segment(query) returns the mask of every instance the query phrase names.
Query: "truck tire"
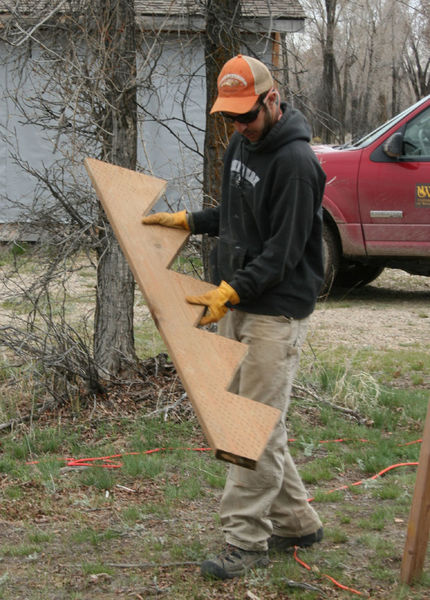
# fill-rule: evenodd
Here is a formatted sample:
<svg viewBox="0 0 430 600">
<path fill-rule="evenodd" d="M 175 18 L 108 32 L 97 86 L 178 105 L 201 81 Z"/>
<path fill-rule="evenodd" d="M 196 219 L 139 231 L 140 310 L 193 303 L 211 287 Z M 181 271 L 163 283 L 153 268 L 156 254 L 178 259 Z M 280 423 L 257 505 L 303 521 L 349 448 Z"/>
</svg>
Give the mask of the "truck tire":
<svg viewBox="0 0 430 600">
<path fill-rule="evenodd" d="M 376 279 L 381 274 L 385 267 L 378 265 L 367 265 L 356 263 L 351 263 L 338 270 L 334 284 L 335 287 L 351 288 L 354 287 L 363 287 Z"/>
<path fill-rule="evenodd" d="M 338 240 L 335 232 L 328 222 L 324 222 L 323 229 L 323 249 L 324 271 L 324 280 L 319 295 L 320 297 L 324 297 L 328 295 L 332 287 L 335 283 L 339 269 L 340 261 L 340 254 Z"/>
</svg>

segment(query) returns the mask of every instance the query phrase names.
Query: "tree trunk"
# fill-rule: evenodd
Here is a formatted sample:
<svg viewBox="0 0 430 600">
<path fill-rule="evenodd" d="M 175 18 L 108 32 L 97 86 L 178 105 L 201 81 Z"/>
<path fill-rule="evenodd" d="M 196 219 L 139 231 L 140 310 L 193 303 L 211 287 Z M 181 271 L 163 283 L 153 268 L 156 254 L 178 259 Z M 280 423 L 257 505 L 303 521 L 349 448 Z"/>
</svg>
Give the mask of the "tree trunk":
<svg viewBox="0 0 430 600">
<path fill-rule="evenodd" d="M 217 95 L 217 77 L 224 63 L 238 53 L 240 48 L 240 32 L 239 28 L 241 16 L 240 5 L 240 0 L 208 0 L 207 7 L 205 49 L 206 75 L 206 114 L 208 115 Z M 203 186 L 203 208 L 215 206 L 220 202 L 221 194 L 223 155 L 233 130 L 232 125 L 228 125 L 220 115 L 207 116 L 204 146 Z M 211 243 L 204 238 L 202 249 L 202 256 L 205 275 L 205 279 L 209 279 L 209 270 L 208 259 Z"/>
<path fill-rule="evenodd" d="M 100 44 L 101 51 L 100 64 L 104 65 L 106 101 L 103 121 L 100 128 L 103 132 L 103 160 L 134 170 L 136 166 L 137 144 L 136 72 L 135 18 L 134 0 L 100 0 L 100 26 L 99 31 L 103 37 Z M 94 353 L 96 362 L 105 374 L 116 376 L 128 371 L 136 359 L 133 331 L 134 279 L 110 226 L 101 214 L 103 225 L 100 229 L 100 242 L 97 281 L 97 293 L 94 336 Z"/>
<path fill-rule="evenodd" d="M 374 87 L 375 65 L 375 47 L 376 25 L 374 19 L 369 25 L 371 32 L 369 36 L 369 46 L 367 54 L 368 58 L 368 62 L 367 75 L 364 88 L 363 96 L 362 109 L 359 132 L 358 132 L 360 136 L 365 134 L 369 129 L 369 119 L 370 107 L 372 100 L 371 91 Z"/>
<path fill-rule="evenodd" d="M 332 116 L 336 117 L 336 108 L 334 104 L 335 65 L 334 44 L 335 20 L 337 0 L 325 0 L 326 14 L 326 37 L 323 49 L 323 80 L 322 84 L 323 96 L 323 107 L 327 116 Z M 334 134 L 329 128 L 323 138 L 328 143 L 334 141 Z"/>
</svg>

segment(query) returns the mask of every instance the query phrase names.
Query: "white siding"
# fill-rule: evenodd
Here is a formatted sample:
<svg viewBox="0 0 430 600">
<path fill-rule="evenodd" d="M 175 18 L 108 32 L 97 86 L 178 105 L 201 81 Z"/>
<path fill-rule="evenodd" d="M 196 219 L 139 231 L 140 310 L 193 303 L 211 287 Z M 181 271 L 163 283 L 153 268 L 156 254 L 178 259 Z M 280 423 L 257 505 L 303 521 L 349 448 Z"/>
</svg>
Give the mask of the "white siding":
<svg viewBox="0 0 430 600">
<path fill-rule="evenodd" d="M 165 38 L 162 53 L 153 72 L 149 67 L 145 73 L 144 56 L 138 59 L 138 81 L 142 82 L 138 94 L 138 102 L 143 108 L 140 112 L 138 155 L 138 169 L 169 181 L 166 196 L 169 209 L 178 210 L 185 207 L 194 210 L 200 208 L 202 196 L 203 161 L 202 157 L 206 119 L 206 93 L 204 56 L 201 36 L 197 34 L 189 39 L 172 34 Z M 45 131 L 36 125 L 23 125 L 21 116 L 8 95 L 16 89 L 20 89 L 20 97 L 23 102 L 34 94 L 34 86 L 41 85 L 37 75 L 38 55 L 33 54 L 24 77 L 18 78 L 11 57 L 7 56 L 8 48 L 0 44 L 0 79 L 1 91 L 0 114 L 0 129 L 8 143 L 0 143 L 0 223 L 15 222 L 18 215 L 17 202 L 30 208 L 34 200 L 36 181 L 14 162 L 13 155 L 17 147 L 22 159 L 37 170 L 51 165 L 56 158 L 65 157 L 63 152 L 54 153 L 56 130 Z M 81 177 L 87 178 L 81 162 L 85 156 L 76 156 L 75 172 Z M 266 43 L 255 45 L 267 57 L 270 49 Z M 59 150 L 68 150 L 64 145 L 69 139 L 63 134 L 60 138 Z M 166 209 L 165 198 L 157 204 L 157 209 Z M 49 102 L 49 96 L 44 91 L 44 100 Z M 49 194 L 45 192 L 46 202 L 50 202 Z"/>
<path fill-rule="evenodd" d="M 162 56 L 157 65 L 157 72 L 152 81 L 153 93 L 143 90 L 139 97 L 139 102 L 152 114 L 158 116 L 158 122 L 152 120 L 141 111 L 143 121 L 140 129 L 139 162 L 143 169 L 168 181 L 167 196 L 172 209 L 176 210 L 185 206 L 196 209 L 201 202 L 201 186 L 203 166 L 202 158 L 206 117 L 205 71 L 203 51 L 197 39 L 190 45 L 181 48 L 177 38 L 173 36 L 164 43 Z M 159 207 L 164 206 L 161 200 Z"/>
<path fill-rule="evenodd" d="M 28 70 L 23 74 L 18 73 L 15 62 L 5 46 L 0 44 L 0 79 L 1 83 L 0 128 L 1 141 L 0 146 L 0 222 L 14 222 L 20 211 L 20 206 L 31 207 L 35 191 L 35 179 L 17 164 L 14 158 L 15 154 L 19 155 L 21 160 L 28 163 L 32 168 L 40 168 L 44 165 L 48 166 L 54 160 L 53 145 L 41 128 L 35 125 L 24 124 L 22 115 L 11 98 L 14 96 L 15 90 L 19 90 L 20 101 L 26 103 L 29 96 L 33 94 L 33 81 L 37 74 Z"/>
</svg>

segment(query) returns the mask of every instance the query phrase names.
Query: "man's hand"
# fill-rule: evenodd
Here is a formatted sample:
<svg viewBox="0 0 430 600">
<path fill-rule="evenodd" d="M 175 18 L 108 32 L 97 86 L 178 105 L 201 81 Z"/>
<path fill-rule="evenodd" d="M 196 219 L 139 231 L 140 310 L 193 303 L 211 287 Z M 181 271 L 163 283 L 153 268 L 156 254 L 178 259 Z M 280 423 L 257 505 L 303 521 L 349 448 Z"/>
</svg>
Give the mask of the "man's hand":
<svg viewBox="0 0 430 600">
<path fill-rule="evenodd" d="M 142 217 L 141 224 L 158 224 L 163 226 L 184 229 L 189 231 L 190 229 L 188 222 L 187 216 L 187 212 L 188 211 L 184 210 L 179 212 L 173 213 L 161 212 Z"/>
<path fill-rule="evenodd" d="M 203 326 L 207 324 L 217 322 L 226 314 L 228 309 L 225 305 L 228 302 L 234 305 L 240 302 L 240 299 L 237 293 L 229 284 L 224 281 L 222 281 L 219 287 L 200 296 L 187 296 L 186 299 L 190 304 L 200 304 L 208 307 L 208 311 L 206 315 L 202 317 L 199 324 Z"/>
</svg>

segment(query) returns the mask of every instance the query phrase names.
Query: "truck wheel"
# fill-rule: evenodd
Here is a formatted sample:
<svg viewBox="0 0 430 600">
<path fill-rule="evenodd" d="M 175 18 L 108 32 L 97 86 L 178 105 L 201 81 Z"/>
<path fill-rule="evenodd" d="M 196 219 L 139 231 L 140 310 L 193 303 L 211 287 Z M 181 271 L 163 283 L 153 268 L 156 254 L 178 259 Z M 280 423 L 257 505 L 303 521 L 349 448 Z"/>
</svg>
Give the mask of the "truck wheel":
<svg viewBox="0 0 430 600">
<path fill-rule="evenodd" d="M 323 249 L 324 271 L 324 279 L 319 296 L 322 297 L 328 295 L 337 277 L 340 261 L 340 255 L 338 241 L 335 233 L 330 225 L 324 222 L 323 229 Z"/>
<path fill-rule="evenodd" d="M 342 267 L 338 272 L 334 284 L 337 287 L 351 288 L 354 287 L 362 287 L 368 284 L 377 278 L 385 268 L 383 266 L 375 265 L 371 265 L 355 264 L 351 263 L 344 268 Z"/>
</svg>

